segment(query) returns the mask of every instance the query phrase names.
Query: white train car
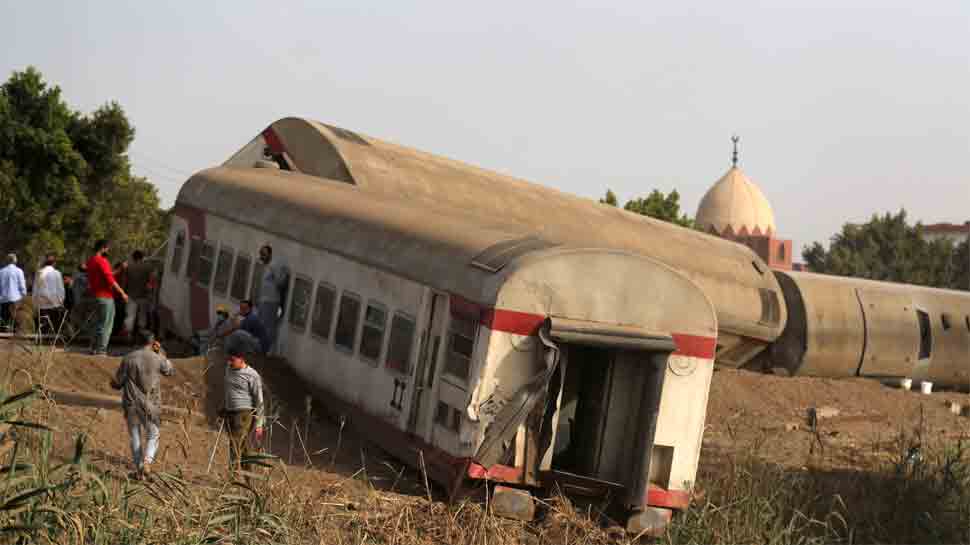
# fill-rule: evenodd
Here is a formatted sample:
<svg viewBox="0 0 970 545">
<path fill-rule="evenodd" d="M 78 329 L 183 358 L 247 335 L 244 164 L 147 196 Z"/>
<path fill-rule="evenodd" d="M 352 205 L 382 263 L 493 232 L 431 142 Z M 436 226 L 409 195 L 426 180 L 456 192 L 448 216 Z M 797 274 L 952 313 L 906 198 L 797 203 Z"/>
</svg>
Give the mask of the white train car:
<svg viewBox="0 0 970 545">
<path fill-rule="evenodd" d="M 526 489 L 557 484 L 568 492 L 587 494 L 612 493 L 630 513 L 629 529 L 663 528 L 673 510 L 686 508 L 696 474 L 717 339 L 717 319 L 711 301 L 691 278 L 653 259 L 622 250 L 564 243 L 550 233 L 542 233 L 366 190 L 353 184 L 257 164 L 248 166 L 224 166 L 197 173 L 182 187 L 175 207 L 161 299 L 164 328 L 184 337 L 210 326 L 216 306 L 251 298 L 260 275 L 255 253 L 265 243 L 290 268 L 291 278 L 277 349 L 297 374 L 314 386 L 323 401 L 391 453 L 415 466 L 422 458 L 432 479 L 453 491 L 471 479 L 484 479 Z"/>
</svg>

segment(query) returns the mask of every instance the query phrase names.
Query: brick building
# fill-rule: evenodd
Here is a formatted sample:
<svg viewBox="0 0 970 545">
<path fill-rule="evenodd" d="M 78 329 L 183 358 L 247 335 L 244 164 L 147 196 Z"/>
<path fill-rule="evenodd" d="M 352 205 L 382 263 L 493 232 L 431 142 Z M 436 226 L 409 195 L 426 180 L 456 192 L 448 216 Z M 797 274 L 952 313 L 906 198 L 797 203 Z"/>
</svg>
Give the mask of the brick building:
<svg viewBox="0 0 970 545">
<path fill-rule="evenodd" d="M 773 210 L 759 187 L 751 181 L 737 165 L 737 139 L 734 138 L 735 146 L 731 167 L 708 191 L 701 200 L 695 218 L 696 225 L 702 230 L 746 245 L 758 254 L 770 267 L 785 270 L 793 270 L 792 240 L 776 238 L 776 228 Z"/>
</svg>

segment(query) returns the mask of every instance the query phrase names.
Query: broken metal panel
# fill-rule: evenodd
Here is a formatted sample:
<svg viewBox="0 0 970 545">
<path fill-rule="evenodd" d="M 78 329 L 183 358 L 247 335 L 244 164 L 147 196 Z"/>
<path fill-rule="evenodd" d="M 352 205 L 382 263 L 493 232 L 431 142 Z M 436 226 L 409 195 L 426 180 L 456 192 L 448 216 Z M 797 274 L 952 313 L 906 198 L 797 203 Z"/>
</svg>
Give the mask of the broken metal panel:
<svg viewBox="0 0 970 545">
<path fill-rule="evenodd" d="M 544 348 L 535 352 L 544 361 L 544 368 L 514 392 L 508 401 L 486 428 L 482 442 L 474 458 L 477 462 L 487 467 L 499 462 L 504 452 L 503 442 L 514 438 L 520 425 L 525 421 L 540 400 L 544 400 L 548 392 L 549 382 L 559 365 L 560 359 L 559 348 L 547 337 L 546 328 L 539 330 L 539 337 Z M 542 453 L 533 458 L 537 461 L 542 458 Z"/>
</svg>

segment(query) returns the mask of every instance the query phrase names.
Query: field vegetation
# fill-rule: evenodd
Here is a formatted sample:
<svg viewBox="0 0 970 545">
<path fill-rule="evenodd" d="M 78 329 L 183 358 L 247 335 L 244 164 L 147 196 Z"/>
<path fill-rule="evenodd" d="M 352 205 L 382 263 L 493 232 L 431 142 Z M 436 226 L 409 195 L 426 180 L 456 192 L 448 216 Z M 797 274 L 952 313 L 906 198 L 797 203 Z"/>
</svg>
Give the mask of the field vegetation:
<svg viewBox="0 0 970 545">
<path fill-rule="evenodd" d="M 575 503 L 551 490 L 546 493 L 535 522 L 523 523 L 491 515 L 485 488 L 475 497 L 449 504 L 440 500 L 432 487 L 410 494 L 373 486 L 363 454 L 358 472 L 334 477 L 321 486 L 308 486 L 293 475 L 296 468 L 265 454 L 253 458 L 254 470 L 243 472 L 218 471 L 207 478 L 178 469 L 158 472 L 150 482 L 128 480 L 122 461 L 90 460 L 88 428 L 79 423 L 61 420 L 44 387 L 52 366 L 51 352 L 32 346 L 31 353 L 10 351 L 0 375 L 0 429 L 6 434 L 0 444 L 0 543 L 112 544 L 161 543 L 308 544 L 510 544 L 514 543 L 587 544 L 646 542 L 677 543 L 949 543 L 970 541 L 970 466 L 963 441 L 935 442 L 924 436 L 921 427 L 901 431 L 893 440 L 894 458 L 867 470 L 843 471 L 807 467 L 798 472 L 758 458 L 759 444 L 747 445 L 704 458 L 692 509 L 676 517 L 667 534 L 657 539 L 625 535 L 601 503 Z M 14 391 L 11 386 L 28 382 L 36 385 Z"/>
</svg>

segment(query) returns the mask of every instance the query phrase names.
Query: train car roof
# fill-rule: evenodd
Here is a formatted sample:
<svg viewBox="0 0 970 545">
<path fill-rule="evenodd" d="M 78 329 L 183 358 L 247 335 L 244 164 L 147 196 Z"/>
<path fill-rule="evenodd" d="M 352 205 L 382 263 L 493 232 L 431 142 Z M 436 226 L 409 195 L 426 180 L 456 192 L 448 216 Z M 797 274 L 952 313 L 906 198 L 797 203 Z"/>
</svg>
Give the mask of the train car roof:
<svg viewBox="0 0 970 545">
<path fill-rule="evenodd" d="M 970 291 L 946 289 L 920 285 L 855 277 L 850 277 L 802 271 L 777 271 L 783 274 L 788 275 L 797 281 L 802 279 L 809 280 L 821 280 L 842 283 L 864 289 L 877 289 L 894 292 L 899 292 L 903 291 L 928 297 L 935 297 L 950 298 L 955 301 L 970 305 Z"/>
<path fill-rule="evenodd" d="M 365 193 L 358 188 L 345 183 L 321 183 L 318 178 L 298 173 L 266 168 L 241 168 L 217 167 L 195 174 L 183 185 L 176 202 L 176 209 L 193 208 L 317 248 L 336 253 L 415 281 L 453 292 L 480 302 L 483 280 L 516 258 L 557 245 L 505 226 L 489 225 L 470 218 L 457 216 L 446 209 L 415 205 Z M 510 247 L 508 241 L 523 241 L 519 248 Z"/>
<path fill-rule="evenodd" d="M 735 293 L 739 287 L 780 293 L 780 287 L 763 260 L 747 246 L 694 230 L 626 211 L 526 181 L 311 120 L 293 117 L 278 120 L 228 160 L 224 166 L 251 167 L 254 160 L 263 157 L 264 147 L 286 159 L 294 169 L 328 183 L 341 182 L 392 201 L 439 208 L 488 225 L 580 247 L 605 247 L 649 256 L 682 271 L 701 284 L 718 309 L 720 323 L 726 330 L 767 339 L 779 334 L 786 315 L 782 301 L 778 323 L 769 326 L 760 321 L 748 298 L 742 304 Z"/>
</svg>

